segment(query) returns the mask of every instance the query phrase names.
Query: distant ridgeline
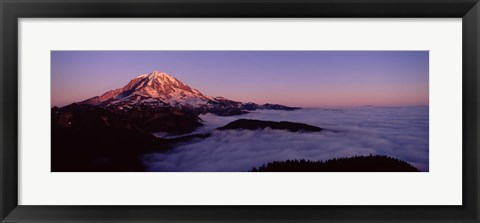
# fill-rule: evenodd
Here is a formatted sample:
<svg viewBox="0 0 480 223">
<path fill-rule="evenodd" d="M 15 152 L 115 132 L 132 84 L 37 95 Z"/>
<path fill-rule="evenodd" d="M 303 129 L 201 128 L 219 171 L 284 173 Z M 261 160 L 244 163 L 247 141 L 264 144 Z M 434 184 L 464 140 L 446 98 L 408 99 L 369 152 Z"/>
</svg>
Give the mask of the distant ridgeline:
<svg viewBox="0 0 480 223">
<path fill-rule="evenodd" d="M 301 123 L 297 123 L 284 121 L 279 122 L 248 119 L 238 119 L 238 120 L 231 122 L 226 125 L 222 127 L 218 128 L 218 130 L 227 130 L 231 129 L 252 130 L 263 129 L 268 128 L 280 130 L 285 130 L 293 132 L 319 132 L 324 129 L 318 127 Z"/>
<path fill-rule="evenodd" d="M 312 161 L 303 159 L 299 160 L 274 161 L 256 168 L 257 167 L 252 168 L 250 172 L 418 172 L 418 169 L 417 169 L 406 162 L 395 158 L 379 155 L 371 155 L 369 156 L 356 156 L 348 158 L 336 158 L 323 161 Z"/>
</svg>

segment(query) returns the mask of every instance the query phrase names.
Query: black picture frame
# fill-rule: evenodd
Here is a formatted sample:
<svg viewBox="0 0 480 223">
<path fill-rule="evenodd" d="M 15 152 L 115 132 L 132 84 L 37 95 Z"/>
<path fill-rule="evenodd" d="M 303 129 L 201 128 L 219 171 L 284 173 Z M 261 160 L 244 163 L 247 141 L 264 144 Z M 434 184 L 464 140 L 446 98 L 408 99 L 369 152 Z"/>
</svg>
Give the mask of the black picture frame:
<svg viewBox="0 0 480 223">
<path fill-rule="evenodd" d="M 0 62 L 1 71 L 0 78 L 0 212 L 0 222 L 172 222 L 321 222 L 479 222 L 480 187 L 479 182 L 479 113 L 480 5 L 477 0 L 257 0 L 141 0 L 96 1 L 90 0 L 0 0 L 1 23 L 0 28 L 1 43 Z M 462 79 L 463 91 L 463 206 L 281 206 L 80 206 L 28 206 L 18 205 L 18 154 L 18 67 L 18 18 L 73 18 L 75 17 L 97 18 L 148 17 L 209 17 L 216 18 L 239 17 L 257 17 L 262 18 L 293 17 L 404 18 L 462 18 L 463 70 Z"/>
</svg>

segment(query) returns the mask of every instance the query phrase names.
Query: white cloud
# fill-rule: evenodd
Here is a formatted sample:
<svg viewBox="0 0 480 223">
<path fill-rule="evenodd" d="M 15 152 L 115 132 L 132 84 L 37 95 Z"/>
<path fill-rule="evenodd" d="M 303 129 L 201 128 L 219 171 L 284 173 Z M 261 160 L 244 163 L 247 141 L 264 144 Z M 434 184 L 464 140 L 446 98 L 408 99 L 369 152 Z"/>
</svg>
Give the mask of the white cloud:
<svg viewBox="0 0 480 223">
<path fill-rule="evenodd" d="M 269 162 L 291 159 L 299 159 L 322 160 L 338 157 L 375 154 L 387 155 L 404 160 L 423 171 L 428 171 L 429 144 L 428 117 L 428 106 L 417 106 L 415 107 L 370 107 L 348 108 L 335 110 L 323 109 L 305 109 L 293 111 L 280 111 L 262 110 L 239 116 L 222 117 L 209 114 L 200 116 L 206 125 L 196 131 L 197 133 L 214 131 L 212 136 L 207 138 L 180 145 L 165 154 L 157 153 L 145 155 L 145 163 L 150 171 L 246 171 Z M 296 133 L 280 130 L 269 129 L 252 131 L 244 130 L 213 131 L 218 127 L 240 118 L 276 121 L 289 121 L 314 125 L 331 131 L 308 133 Z"/>
</svg>

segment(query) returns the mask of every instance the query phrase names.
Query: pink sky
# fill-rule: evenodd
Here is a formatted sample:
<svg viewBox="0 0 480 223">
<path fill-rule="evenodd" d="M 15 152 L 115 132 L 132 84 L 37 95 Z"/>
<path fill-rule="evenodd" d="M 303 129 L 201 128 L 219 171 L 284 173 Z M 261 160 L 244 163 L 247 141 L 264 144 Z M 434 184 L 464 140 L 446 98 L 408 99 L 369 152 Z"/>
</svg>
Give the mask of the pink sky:
<svg viewBox="0 0 480 223">
<path fill-rule="evenodd" d="M 109 90 L 123 86 L 136 76 L 156 70 L 165 72 L 207 95 L 223 97 L 244 102 L 267 103 L 277 103 L 291 106 L 312 107 L 332 107 L 374 105 L 396 106 L 413 105 L 428 105 L 429 51 L 424 51 L 51 51 L 52 79 L 52 106 L 61 106 L 99 95 Z"/>
</svg>

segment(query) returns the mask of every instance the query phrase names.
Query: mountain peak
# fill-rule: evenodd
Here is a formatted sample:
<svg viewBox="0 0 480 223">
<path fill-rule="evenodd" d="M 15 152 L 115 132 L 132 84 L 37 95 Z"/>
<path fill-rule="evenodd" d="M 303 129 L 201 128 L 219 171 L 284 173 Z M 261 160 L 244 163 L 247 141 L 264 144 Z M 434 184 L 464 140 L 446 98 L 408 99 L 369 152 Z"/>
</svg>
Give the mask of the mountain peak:
<svg viewBox="0 0 480 223">
<path fill-rule="evenodd" d="M 215 114 L 224 116 L 245 114 L 249 111 L 260 109 L 287 110 L 292 110 L 299 109 L 274 104 L 258 105 L 254 103 L 243 103 L 234 101 L 221 97 L 211 97 L 206 95 L 164 72 L 154 71 L 148 74 L 143 74 L 132 79 L 123 87 L 108 91 L 101 95 L 83 101 L 80 103 L 104 107 L 112 110 L 126 112 L 134 109 L 146 107 L 155 109 L 169 107 L 179 108 L 183 111 L 202 113 L 210 112 Z"/>
<path fill-rule="evenodd" d="M 119 102 L 138 103 L 142 101 L 137 97 L 141 97 L 145 99 L 150 99 L 171 105 L 186 104 L 196 105 L 200 103 L 205 104 L 210 98 L 197 90 L 190 87 L 186 84 L 164 72 L 154 71 L 148 74 L 143 74 L 133 79 L 126 85 L 124 87 L 109 91 L 91 101 L 92 104 L 97 104 L 105 102 L 109 105 L 115 104 Z"/>
<path fill-rule="evenodd" d="M 164 72 L 158 71 L 154 71 L 150 73 L 149 76 L 150 77 L 168 77 L 173 78 L 172 76 Z"/>
<path fill-rule="evenodd" d="M 160 83 L 167 83 L 171 84 L 178 83 L 184 84 L 182 82 L 170 75 L 164 72 L 156 71 L 151 72 L 153 73 L 148 74 L 148 76 L 149 82 L 156 81 Z"/>
<path fill-rule="evenodd" d="M 143 74 L 136 77 L 137 78 L 146 78 L 148 77 L 150 79 L 154 79 L 160 77 L 171 79 L 175 79 L 175 78 L 167 73 L 159 71 L 154 71 L 152 72 L 147 74 Z"/>
</svg>

